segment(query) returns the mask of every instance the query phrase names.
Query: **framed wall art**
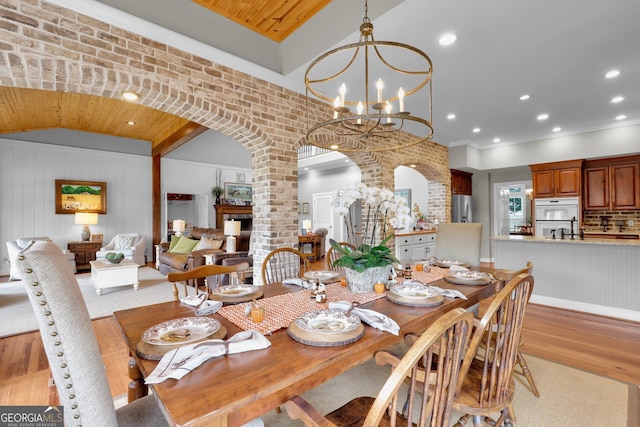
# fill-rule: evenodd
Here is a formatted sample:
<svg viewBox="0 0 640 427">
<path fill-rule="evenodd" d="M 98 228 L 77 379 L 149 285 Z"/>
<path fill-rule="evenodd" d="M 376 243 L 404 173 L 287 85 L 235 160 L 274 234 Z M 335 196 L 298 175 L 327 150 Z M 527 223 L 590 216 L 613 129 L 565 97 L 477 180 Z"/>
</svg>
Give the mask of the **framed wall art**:
<svg viewBox="0 0 640 427">
<path fill-rule="evenodd" d="M 412 205 L 411 202 L 411 189 L 396 189 L 393 194 L 397 197 L 402 197 L 406 200 L 407 204 L 407 205 L 410 209 Z"/>
<path fill-rule="evenodd" d="M 102 214 L 106 214 L 106 190 L 106 182 L 81 181 L 63 180 L 55 180 L 55 202 L 56 214 L 74 214 L 78 212 L 88 212 Z"/>
<path fill-rule="evenodd" d="M 244 203 L 252 201 L 252 185 L 243 183 L 232 183 L 226 182 L 224 185 L 224 198 L 227 200 L 238 200 Z"/>
<path fill-rule="evenodd" d="M 310 213 L 310 207 L 308 202 L 306 202 L 302 204 L 302 214 L 307 215 Z"/>
</svg>

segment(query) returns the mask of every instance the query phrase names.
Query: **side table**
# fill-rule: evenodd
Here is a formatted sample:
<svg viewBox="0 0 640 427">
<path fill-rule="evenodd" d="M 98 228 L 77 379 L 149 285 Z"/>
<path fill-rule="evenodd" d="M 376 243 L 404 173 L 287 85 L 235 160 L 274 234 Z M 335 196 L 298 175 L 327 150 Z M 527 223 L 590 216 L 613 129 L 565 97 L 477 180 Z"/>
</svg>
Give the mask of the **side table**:
<svg viewBox="0 0 640 427">
<path fill-rule="evenodd" d="M 102 246 L 102 241 L 83 241 L 79 242 L 68 242 L 68 250 L 75 254 L 75 261 L 77 270 L 85 270 L 91 268 L 90 262 L 96 260 L 96 252 L 100 250 Z"/>
<path fill-rule="evenodd" d="M 310 258 L 316 261 L 322 258 L 324 255 L 322 251 L 321 239 L 324 239 L 324 236 L 320 236 L 312 234 L 310 235 L 299 235 L 298 238 L 299 246 L 299 250 L 305 257 Z M 310 250 L 306 249 L 310 246 Z M 307 248 L 304 246 L 307 245 Z"/>
</svg>

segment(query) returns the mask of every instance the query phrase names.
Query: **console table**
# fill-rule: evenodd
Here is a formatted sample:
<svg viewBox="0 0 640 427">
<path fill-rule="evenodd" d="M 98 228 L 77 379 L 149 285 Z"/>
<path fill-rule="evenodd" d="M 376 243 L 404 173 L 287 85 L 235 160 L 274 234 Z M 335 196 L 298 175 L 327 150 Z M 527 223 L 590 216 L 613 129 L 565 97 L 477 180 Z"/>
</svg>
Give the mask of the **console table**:
<svg viewBox="0 0 640 427">
<path fill-rule="evenodd" d="M 91 267 L 90 262 L 96 260 L 96 252 L 100 250 L 102 246 L 103 241 L 83 241 L 79 242 L 68 242 L 68 250 L 75 254 L 75 261 L 77 270 L 90 269 Z"/>
<path fill-rule="evenodd" d="M 322 248 L 322 241 L 326 237 L 312 234 L 310 235 L 298 235 L 299 251 L 305 256 L 317 260 L 321 259 L 324 255 Z M 311 244 L 311 251 L 306 253 L 304 249 L 305 244 Z"/>
</svg>

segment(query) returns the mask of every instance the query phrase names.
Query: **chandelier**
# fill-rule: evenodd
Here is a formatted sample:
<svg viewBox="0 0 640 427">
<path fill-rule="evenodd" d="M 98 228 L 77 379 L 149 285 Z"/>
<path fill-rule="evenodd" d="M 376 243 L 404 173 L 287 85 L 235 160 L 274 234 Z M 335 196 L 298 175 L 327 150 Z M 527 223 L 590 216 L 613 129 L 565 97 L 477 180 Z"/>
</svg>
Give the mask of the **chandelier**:
<svg viewBox="0 0 640 427">
<path fill-rule="evenodd" d="M 431 91 L 432 64 L 430 59 L 424 52 L 410 45 L 389 41 L 376 41 L 373 36 L 373 25 L 368 17 L 368 6 L 365 0 L 365 15 L 360 26 L 359 42 L 342 46 L 326 52 L 311 62 L 305 72 L 307 120 L 307 142 L 321 148 L 343 152 L 378 152 L 406 148 L 428 140 L 433 134 L 431 106 Z M 320 100 L 331 105 L 323 111 L 311 108 L 312 99 Z M 422 111 L 428 111 L 428 118 L 422 118 L 412 114 L 410 110 L 418 108 Z M 348 88 L 346 81 L 357 83 Z"/>
</svg>

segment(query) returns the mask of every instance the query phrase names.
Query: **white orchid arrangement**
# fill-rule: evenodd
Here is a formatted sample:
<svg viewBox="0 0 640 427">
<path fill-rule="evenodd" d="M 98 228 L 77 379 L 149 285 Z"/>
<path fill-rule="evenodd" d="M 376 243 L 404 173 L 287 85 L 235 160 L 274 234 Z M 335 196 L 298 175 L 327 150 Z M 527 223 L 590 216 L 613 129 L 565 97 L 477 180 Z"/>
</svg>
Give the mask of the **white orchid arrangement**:
<svg viewBox="0 0 640 427">
<path fill-rule="evenodd" d="M 362 183 L 358 183 L 351 187 L 341 188 L 336 192 L 336 208 L 335 212 L 344 217 L 347 227 L 348 241 L 356 244 L 354 225 L 351 220 L 350 209 L 351 205 L 356 202 L 364 201 L 364 229 L 362 235 L 362 243 L 374 246 L 377 228 L 380 224 L 383 228 L 381 235 L 385 237 L 387 224 L 396 229 L 400 229 L 408 227 L 411 221 L 410 210 L 407 204 L 407 200 L 402 197 L 397 196 L 390 189 L 375 187 L 368 187 Z"/>
</svg>

